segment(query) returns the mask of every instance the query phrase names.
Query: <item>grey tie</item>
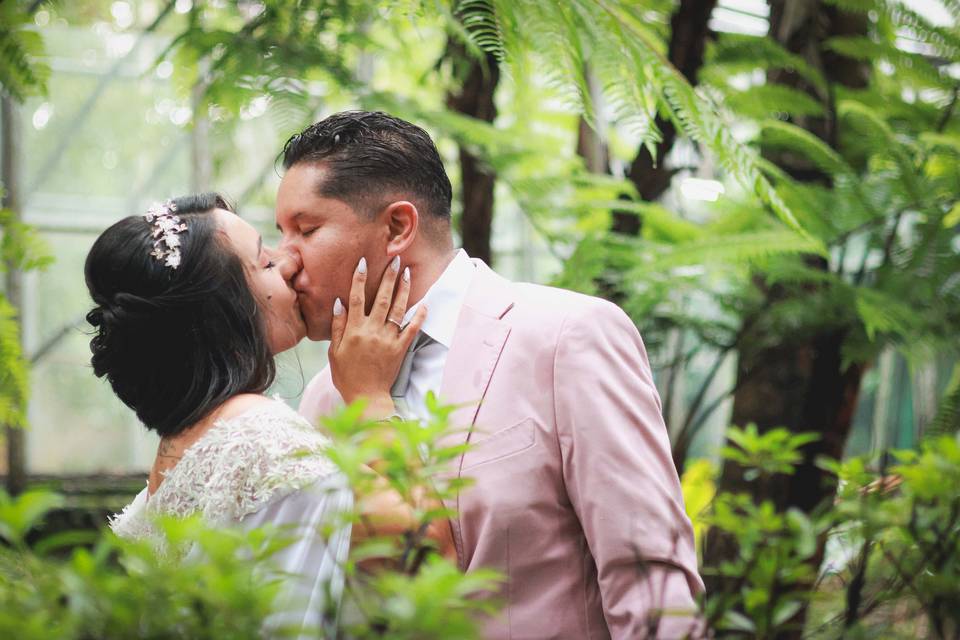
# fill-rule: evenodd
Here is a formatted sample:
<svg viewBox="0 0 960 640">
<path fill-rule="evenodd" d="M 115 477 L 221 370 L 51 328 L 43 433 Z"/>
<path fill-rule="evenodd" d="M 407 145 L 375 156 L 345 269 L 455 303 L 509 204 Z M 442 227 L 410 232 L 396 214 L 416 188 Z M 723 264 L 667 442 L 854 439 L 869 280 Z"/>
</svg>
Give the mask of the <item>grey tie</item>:
<svg viewBox="0 0 960 640">
<path fill-rule="evenodd" d="M 436 342 L 432 338 L 425 333 L 421 331 L 411 344 L 402 362 L 396 379 L 391 389 L 391 395 L 398 410 L 405 418 L 409 418 L 413 417 L 406 402 L 405 397 L 409 387 L 414 358 L 419 351 L 425 347 Z"/>
</svg>

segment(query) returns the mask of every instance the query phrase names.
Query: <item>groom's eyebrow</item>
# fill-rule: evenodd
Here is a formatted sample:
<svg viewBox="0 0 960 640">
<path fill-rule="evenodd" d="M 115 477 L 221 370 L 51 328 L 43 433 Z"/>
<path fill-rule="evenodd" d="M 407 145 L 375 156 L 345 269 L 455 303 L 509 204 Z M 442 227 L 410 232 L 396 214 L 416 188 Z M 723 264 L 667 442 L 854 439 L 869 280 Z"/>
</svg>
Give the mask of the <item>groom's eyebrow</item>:
<svg viewBox="0 0 960 640">
<path fill-rule="evenodd" d="M 303 212 L 299 212 L 294 215 L 291 220 L 291 224 L 296 224 L 298 220 L 303 214 Z M 282 232 L 281 226 L 280 226 L 278 222 L 275 224 L 277 230 Z"/>
</svg>

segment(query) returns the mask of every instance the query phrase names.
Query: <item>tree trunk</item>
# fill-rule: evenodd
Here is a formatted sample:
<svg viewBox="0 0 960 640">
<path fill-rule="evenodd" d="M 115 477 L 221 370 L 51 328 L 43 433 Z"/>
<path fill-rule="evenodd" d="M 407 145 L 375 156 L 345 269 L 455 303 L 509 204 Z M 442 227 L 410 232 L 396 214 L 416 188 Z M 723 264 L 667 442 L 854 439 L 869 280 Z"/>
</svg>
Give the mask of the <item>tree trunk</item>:
<svg viewBox="0 0 960 640">
<path fill-rule="evenodd" d="M 844 369 L 841 354 L 846 331 L 843 327 L 824 330 L 812 335 L 771 336 L 765 322 L 748 319 L 745 326 L 752 327 L 741 342 L 737 392 L 734 397 L 733 422 L 739 426 L 753 421 L 761 430 L 785 425 L 795 431 L 813 431 L 820 434 L 820 440 L 807 448 L 805 461 L 788 483 L 788 491 L 776 495 L 781 506 L 799 506 L 807 512 L 833 492 L 834 487 L 824 483 L 829 478 L 813 465 L 813 458 L 821 453 L 838 459 L 842 455 L 851 424 L 864 365 L 856 362 Z M 865 15 L 844 13 L 832 6 L 822 6 L 819 0 L 771 0 L 770 37 L 823 71 L 829 84 L 851 88 L 866 86 L 866 67 L 861 63 L 824 51 L 823 42 L 835 36 L 866 35 L 867 24 Z M 813 88 L 792 72 L 772 73 L 769 81 L 787 84 L 806 91 L 827 102 L 826 117 L 806 118 L 796 123 L 835 147 L 837 133 L 833 107 L 828 96 L 816 96 Z M 827 183 L 828 177 L 795 155 L 766 153 L 767 157 L 798 180 Z M 770 305 L 783 299 L 786 294 L 776 286 L 765 290 L 768 305 L 756 312 L 762 316 Z M 827 262 L 816 255 L 806 259 L 808 267 L 827 270 Z M 725 474 L 724 482 L 735 483 L 736 479 Z M 731 464 L 731 473 L 740 474 Z"/>
<path fill-rule="evenodd" d="M 761 432 L 783 425 L 794 432 L 816 432 L 821 438 L 803 449 L 804 458 L 793 475 L 777 478 L 766 495 L 782 510 L 791 505 L 809 513 L 833 495 L 836 488 L 834 478 L 817 467 L 814 460 L 821 455 L 840 459 L 849 435 L 865 363 L 843 364 L 842 350 L 849 327 L 822 328 L 809 334 L 775 335 L 762 319 L 770 306 L 795 295 L 778 287 L 766 287 L 758 281 L 758 285 L 764 292 L 766 304 L 751 317 L 743 319 L 747 328 L 740 342 L 737 391 L 734 396 L 733 424 L 755 423 Z M 770 36 L 823 72 L 829 84 L 860 88 L 866 84 L 866 67 L 860 63 L 825 51 L 823 45 L 828 38 L 844 35 L 866 35 L 866 16 L 841 12 L 835 7 L 822 5 L 818 0 L 770 0 Z M 805 118 L 795 122 L 835 147 L 837 138 L 835 111 L 831 95 L 819 95 L 794 73 L 784 71 L 770 74 L 768 81 L 782 83 L 804 90 L 825 103 L 827 117 Z M 828 183 L 828 177 L 811 164 L 791 154 L 765 153 L 767 157 L 797 180 Z M 736 554 L 735 541 L 712 530 L 707 539 L 705 557 L 715 566 Z M 731 492 L 751 491 L 738 465 L 727 462 L 718 485 L 718 491 Z M 828 265 L 821 257 L 808 256 L 806 266 L 826 271 Z M 806 610 L 795 616 L 796 634 L 783 637 L 800 637 Z M 707 576 L 708 590 L 721 588 L 720 580 Z M 823 550 L 823 544 L 811 562 L 819 567 Z M 800 294 L 816 296 L 816 290 Z"/>
<path fill-rule="evenodd" d="M 481 259 L 489 265 L 493 263 L 491 241 L 494 206 L 495 173 L 462 145 L 459 150 L 461 174 L 461 190 L 462 210 L 460 230 L 464 250 L 472 257 Z M 491 54 L 480 60 L 469 54 L 460 43 L 449 41 L 446 55 L 453 63 L 454 77 L 461 81 L 459 92 L 448 92 L 447 103 L 449 108 L 465 115 L 491 123 L 495 120 L 497 113 L 494 97 L 499 78 L 499 65 Z"/>
<path fill-rule="evenodd" d="M 2 139 L 2 151 L 0 151 L 0 165 L 2 165 L 2 181 L 4 190 L 3 207 L 13 213 L 14 221 L 20 217 L 22 204 L 20 165 L 21 125 L 19 107 L 11 97 L 3 96 L 0 100 Z M 7 491 L 13 495 L 20 493 L 26 487 L 25 441 L 24 429 L 19 426 L 5 425 L 7 469 Z M 18 319 L 22 319 L 22 272 L 11 264 L 6 264 L 5 269 L 5 294 L 8 302 L 17 313 Z"/>
</svg>

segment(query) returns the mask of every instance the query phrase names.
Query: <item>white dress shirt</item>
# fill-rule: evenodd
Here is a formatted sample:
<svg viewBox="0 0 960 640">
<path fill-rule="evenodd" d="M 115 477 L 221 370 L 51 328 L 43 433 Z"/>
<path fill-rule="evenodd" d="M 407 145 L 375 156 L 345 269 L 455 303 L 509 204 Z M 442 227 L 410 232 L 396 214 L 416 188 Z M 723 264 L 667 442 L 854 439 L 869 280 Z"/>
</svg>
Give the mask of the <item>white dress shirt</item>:
<svg viewBox="0 0 960 640">
<path fill-rule="evenodd" d="M 459 316 L 475 271 L 475 267 L 466 252 L 461 249 L 421 300 L 410 308 L 405 315 L 405 322 L 410 320 L 421 304 L 426 304 L 428 312 L 422 331 L 435 341 L 421 349 L 414 358 L 410 376 L 410 384 L 404 397 L 407 407 L 414 417 L 425 419 L 430 417 L 426 407 L 426 395 L 431 391 L 438 396 L 440 391 L 446 360 L 451 347 Z"/>
</svg>

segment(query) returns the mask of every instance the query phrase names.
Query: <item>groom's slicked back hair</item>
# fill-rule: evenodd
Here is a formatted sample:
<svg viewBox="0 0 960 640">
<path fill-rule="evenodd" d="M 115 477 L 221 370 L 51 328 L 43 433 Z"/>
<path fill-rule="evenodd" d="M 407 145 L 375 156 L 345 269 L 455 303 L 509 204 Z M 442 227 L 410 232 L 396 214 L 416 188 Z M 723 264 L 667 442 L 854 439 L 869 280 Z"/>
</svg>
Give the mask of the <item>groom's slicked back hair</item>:
<svg viewBox="0 0 960 640">
<path fill-rule="evenodd" d="M 317 187 L 319 195 L 344 201 L 358 211 L 373 216 L 389 196 L 400 196 L 410 200 L 427 216 L 449 221 L 452 196 L 451 184 L 436 147 L 429 135 L 420 127 L 382 112 L 348 111 L 335 114 L 310 126 L 287 141 L 282 154 L 284 170 L 305 162 L 322 164 L 327 175 Z"/>
<path fill-rule="evenodd" d="M 181 264 L 174 270 L 152 256 L 154 227 L 140 215 L 126 217 L 105 230 L 94 243 L 85 262 L 85 280 L 95 306 L 86 317 L 96 331 L 90 342 L 94 375 L 107 378 L 117 396 L 134 411 L 145 426 L 163 436 L 175 435 L 200 420 L 225 401 L 239 393 L 262 393 L 275 378 L 275 366 L 267 343 L 265 320 L 247 281 L 245 267 L 212 216 L 213 209 L 233 210 L 220 195 L 211 193 L 174 199 L 177 214 L 188 227 L 180 236 Z"/>
</svg>

